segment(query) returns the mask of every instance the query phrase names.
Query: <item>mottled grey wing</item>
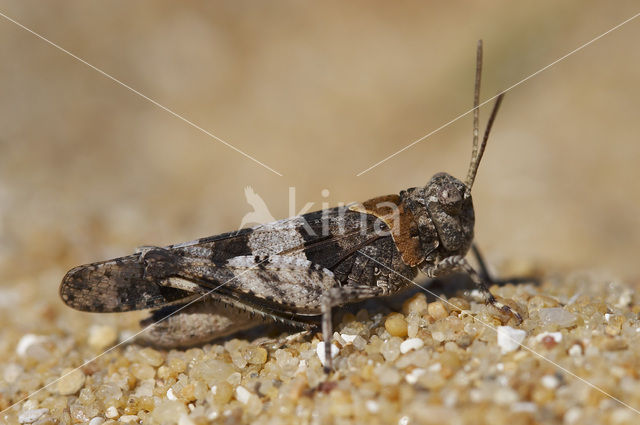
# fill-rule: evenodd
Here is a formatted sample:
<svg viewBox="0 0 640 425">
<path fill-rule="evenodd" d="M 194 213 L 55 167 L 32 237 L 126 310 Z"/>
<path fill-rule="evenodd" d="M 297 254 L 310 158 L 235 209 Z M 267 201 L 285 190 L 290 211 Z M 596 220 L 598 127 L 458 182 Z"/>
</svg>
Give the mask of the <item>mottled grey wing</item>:
<svg viewBox="0 0 640 425">
<path fill-rule="evenodd" d="M 186 265 L 180 263 L 179 258 L 197 260 L 204 269 L 218 269 L 214 275 L 232 277 L 234 273 L 223 273 L 231 270 L 227 263 L 234 258 L 277 255 L 290 256 L 307 260 L 321 268 L 334 270 L 357 250 L 378 238 L 372 231 L 376 217 L 351 211 L 344 208 L 336 208 L 325 211 L 320 211 L 248 229 L 240 230 L 158 249 L 169 253 L 175 259 L 157 260 L 151 273 L 149 264 L 141 259 L 140 253 L 107 261 L 83 265 L 70 270 L 63 279 L 60 289 L 62 300 L 71 307 L 82 311 L 105 312 L 119 312 L 160 307 L 177 302 L 191 296 L 191 292 L 168 287 L 160 283 L 169 277 L 189 274 L 189 270 L 179 270 Z M 216 280 L 203 283 L 225 283 Z"/>
<path fill-rule="evenodd" d="M 144 278 L 145 265 L 140 260 L 140 254 L 132 255 L 111 260 L 84 265 L 72 269 L 64 276 L 60 289 L 60 295 L 64 302 L 71 307 L 78 310 L 92 312 L 120 312 L 152 308 L 163 306 L 179 301 L 192 295 L 188 292 L 159 285 Z"/>
</svg>

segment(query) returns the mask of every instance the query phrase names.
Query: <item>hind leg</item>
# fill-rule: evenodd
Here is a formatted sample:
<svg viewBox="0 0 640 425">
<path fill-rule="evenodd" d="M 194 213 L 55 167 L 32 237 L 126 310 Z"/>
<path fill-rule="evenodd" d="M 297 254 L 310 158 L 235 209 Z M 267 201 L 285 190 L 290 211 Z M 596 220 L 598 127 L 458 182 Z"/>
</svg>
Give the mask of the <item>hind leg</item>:
<svg viewBox="0 0 640 425">
<path fill-rule="evenodd" d="M 207 297 L 192 304 L 185 303 L 155 310 L 150 317 L 141 321 L 141 325 L 148 328 L 138 336 L 138 339 L 145 343 L 163 348 L 187 347 L 197 345 L 253 327 L 263 322 L 248 312 L 231 307 Z"/>
<path fill-rule="evenodd" d="M 322 306 L 322 333 L 324 345 L 324 352 L 325 356 L 324 371 L 328 374 L 332 368 L 331 343 L 331 338 L 333 334 L 332 311 L 333 307 L 347 303 L 356 302 L 381 295 L 383 291 L 381 287 L 359 286 L 345 286 L 343 287 L 335 287 L 331 288 L 323 295 Z"/>
</svg>

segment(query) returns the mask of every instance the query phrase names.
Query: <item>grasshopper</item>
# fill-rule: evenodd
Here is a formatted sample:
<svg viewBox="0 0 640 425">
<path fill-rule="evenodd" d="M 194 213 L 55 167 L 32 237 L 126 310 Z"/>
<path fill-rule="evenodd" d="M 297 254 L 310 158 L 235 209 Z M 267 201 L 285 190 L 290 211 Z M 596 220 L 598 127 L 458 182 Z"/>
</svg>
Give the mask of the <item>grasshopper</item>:
<svg viewBox="0 0 640 425">
<path fill-rule="evenodd" d="M 487 302 L 521 320 L 520 315 L 508 306 L 498 302 L 488 290 L 488 275 L 473 241 L 474 231 L 474 213 L 471 190 L 502 96 L 497 97 L 482 140 L 479 144 L 478 113 L 482 58 L 482 42 L 478 42 L 474 97 L 473 151 L 465 183 L 446 173 L 436 173 L 425 186 L 410 188 L 399 193 L 370 199 L 362 203 L 327 209 L 255 227 L 164 247 L 145 247 L 130 255 L 106 261 L 88 264 L 71 269 L 62 280 L 60 294 L 64 302 L 74 309 L 93 312 L 120 312 L 153 308 L 152 316 L 142 324 L 160 321 L 147 332 L 146 339 L 161 347 L 180 347 L 206 342 L 252 326 L 265 319 L 271 319 L 304 329 L 315 329 L 320 321 L 325 349 L 325 371 L 331 368 L 330 341 L 332 334 L 332 309 L 345 304 L 393 294 L 405 289 L 421 270 L 430 279 L 455 272 L 466 272 L 485 296 Z M 464 258 L 471 248 L 478 257 L 482 273 L 478 273 Z"/>
</svg>

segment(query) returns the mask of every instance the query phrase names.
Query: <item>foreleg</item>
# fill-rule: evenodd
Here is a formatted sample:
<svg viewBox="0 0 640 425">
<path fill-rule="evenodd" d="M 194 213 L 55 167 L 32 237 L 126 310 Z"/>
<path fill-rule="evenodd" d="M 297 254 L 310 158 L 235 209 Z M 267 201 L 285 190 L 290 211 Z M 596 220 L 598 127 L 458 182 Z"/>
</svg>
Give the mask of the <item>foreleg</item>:
<svg viewBox="0 0 640 425">
<path fill-rule="evenodd" d="M 455 272 L 463 272 L 469 275 L 469 276 L 478 288 L 486 297 L 486 302 L 492 305 L 501 311 L 512 315 L 516 318 L 518 322 L 522 322 L 522 318 L 520 314 L 508 306 L 497 301 L 494 296 L 490 293 L 487 283 L 483 278 L 468 262 L 463 256 L 450 256 L 436 264 L 422 269 L 428 277 L 433 278 Z"/>
</svg>

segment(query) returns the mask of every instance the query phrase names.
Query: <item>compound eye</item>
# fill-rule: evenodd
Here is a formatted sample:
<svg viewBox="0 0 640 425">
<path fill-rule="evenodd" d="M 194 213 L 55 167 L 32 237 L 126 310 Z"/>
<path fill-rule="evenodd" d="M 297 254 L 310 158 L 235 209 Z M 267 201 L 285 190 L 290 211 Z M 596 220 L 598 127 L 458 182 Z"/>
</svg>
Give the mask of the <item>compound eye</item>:
<svg viewBox="0 0 640 425">
<path fill-rule="evenodd" d="M 453 185 L 446 185 L 438 191 L 438 198 L 440 203 L 444 205 L 448 205 L 452 206 L 458 204 L 462 201 L 462 196 L 458 189 Z"/>
</svg>

